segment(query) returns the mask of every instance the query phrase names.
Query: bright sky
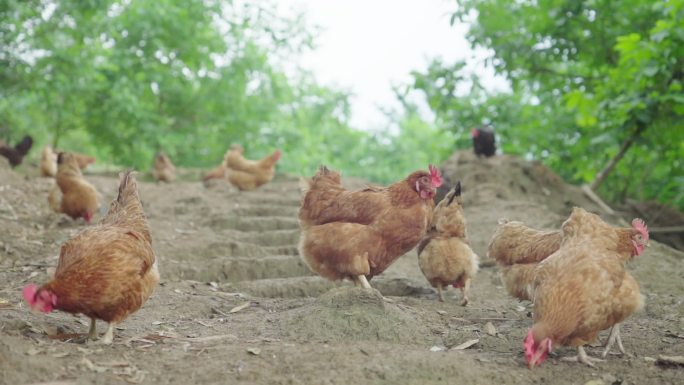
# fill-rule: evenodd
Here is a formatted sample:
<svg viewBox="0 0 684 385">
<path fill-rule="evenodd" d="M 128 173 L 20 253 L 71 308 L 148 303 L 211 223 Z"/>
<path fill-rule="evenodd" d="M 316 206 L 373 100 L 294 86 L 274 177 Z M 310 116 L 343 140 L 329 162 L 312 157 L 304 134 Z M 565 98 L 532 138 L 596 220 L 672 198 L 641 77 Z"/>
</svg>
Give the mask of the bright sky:
<svg viewBox="0 0 684 385">
<path fill-rule="evenodd" d="M 455 1 L 437 0 L 279 0 L 277 4 L 285 9 L 305 10 L 309 23 L 322 27 L 322 32 L 317 38 L 318 48 L 313 52 L 305 55 L 302 60 L 303 67 L 312 70 L 319 82 L 348 90 L 354 95 L 352 99 L 352 126 L 363 129 L 382 128 L 387 126 L 386 119 L 378 107 L 398 106 L 392 92 L 392 85 L 406 84 L 410 79 L 411 70 L 425 70 L 431 58 L 441 57 L 448 63 L 461 59 L 471 59 L 470 68 L 492 80 L 483 83 L 503 84 L 500 80 L 496 81 L 491 71 L 484 71 L 484 54 L 478 53 L 476 60 L 464 36 L 468 27 L 464 25 L 450 26 L 449 19 L 456 6 Z"/>
</svg>

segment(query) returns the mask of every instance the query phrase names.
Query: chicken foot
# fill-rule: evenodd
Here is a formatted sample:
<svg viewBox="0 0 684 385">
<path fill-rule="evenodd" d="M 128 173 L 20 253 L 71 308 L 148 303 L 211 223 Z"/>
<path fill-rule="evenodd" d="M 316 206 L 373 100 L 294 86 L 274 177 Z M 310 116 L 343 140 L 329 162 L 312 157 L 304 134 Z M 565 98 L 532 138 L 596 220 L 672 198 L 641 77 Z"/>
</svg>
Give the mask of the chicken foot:
<svg viewBox="0 0 684 385">
<path fill-rule="evenodd" d="M 596 368 L 593 362 L 603 362 L 606 360 L 590 357 L 589 358 L 582 345 L 577 347 L 578 352 L 578 356 L 565 357 L 561 358 L 562 361 L 573 362 L 578 362 L 583 363 L 592 367 L 592 368 Z"/>
<path fill-rule="evenodd" d="M 625 350 L 621 340 L 620 331 L 620 323 L 614 325 L 611 329 L 608 340 L 606 344 L 605 349 L 602 354 L 602 358 L 606 358 L 611 349 L 613 345 L 617 344 L 619 351 L 623 354 L 625 354 Z"/>
</svg>

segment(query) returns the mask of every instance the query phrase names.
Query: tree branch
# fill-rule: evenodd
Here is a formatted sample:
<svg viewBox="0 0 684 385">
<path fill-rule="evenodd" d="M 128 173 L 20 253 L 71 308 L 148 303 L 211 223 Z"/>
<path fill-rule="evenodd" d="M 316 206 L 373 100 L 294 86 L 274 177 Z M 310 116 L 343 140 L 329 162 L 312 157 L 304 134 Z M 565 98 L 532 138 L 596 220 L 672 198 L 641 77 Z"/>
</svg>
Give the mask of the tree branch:
<svg viewBox="0 0 684 385">
<path fill-rule="evenodd" d="M 589 185 L 592 190 L 596 190 L 604 181 L 607 177 L 613 170 L 618 163 L 624 156 L 627 151 L 633 144 L 636 139 L 645 129 L 645 124 L 641 122 L 637 122 L 637 128 L 635 132 L 623 142 L 620 149 L 616 155 L 609 162 L 596 176 L 595 180 Z"/>
</svg>

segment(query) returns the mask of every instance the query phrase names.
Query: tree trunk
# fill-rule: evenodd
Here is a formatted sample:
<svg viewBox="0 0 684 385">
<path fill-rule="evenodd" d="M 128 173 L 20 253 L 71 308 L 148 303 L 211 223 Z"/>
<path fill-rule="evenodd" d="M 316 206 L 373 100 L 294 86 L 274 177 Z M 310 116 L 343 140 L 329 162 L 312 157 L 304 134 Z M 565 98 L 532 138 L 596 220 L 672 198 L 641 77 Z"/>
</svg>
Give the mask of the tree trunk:
<svg viewBox="0 0 684 385">
<path fill-rule="evenodd" d="M 596 176 L 595 180 L 591 183 L 590 188 L 595 191 L 600 186 L 615 167 L 624 156 L 627 151 L 633 144 L 637 137 L 644 131 L 645 127 L 644 123 L 638 122 L 636 131 L 632 135 L 623 142 L 620 149 L 616 155 L 609 162 Z"/>
</svg>

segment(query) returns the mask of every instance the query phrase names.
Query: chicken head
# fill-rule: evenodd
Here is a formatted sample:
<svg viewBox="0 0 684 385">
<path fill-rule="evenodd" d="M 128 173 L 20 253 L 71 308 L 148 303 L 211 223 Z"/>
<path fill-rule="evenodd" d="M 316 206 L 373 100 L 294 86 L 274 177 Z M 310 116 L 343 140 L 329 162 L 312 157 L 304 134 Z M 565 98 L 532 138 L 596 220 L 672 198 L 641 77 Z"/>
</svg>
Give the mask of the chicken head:
<svg viewBox="0 0 684 385">
<path fill-rule="evenodd" d="M 644 250 L 648 244 L 649 238 L 649 234 L 648 229 L 646 225 L 642 219 L 637 218 L 632 221 L 632 226 L 636 232 L 632 237 L 632 242 L 634 249 L 633 254 L 637 256 L 641 254 Z"/>
<path fill-rule="evenodd" d="M 539 343 L 535 343 L 534 335 L 532 329 L 529 329 L 527 336 L 524 341 L 524 345 L 525 357 L 528 363 L 528 367 L 531 369 L 536 366 L 540 366 L 542 362 L 546 359 L 548 355 L 552 350 L 552 343 L 551 339 L 547 337 L 542 339 Z"/>
<path fill-rule="evenodd" d="M 434 197 L 437 188 L 441 186 L 442 183 L 441 176 L 438 169 L 432 165 L 429 165 L 430 174 L 423 172 L 417 174 L 415 180 L 415 189 L 418 193 L 422 199 L 426 200 Z"/>
<path fill-rule="evenodd" d="M 27 284 L 23 290 L 23 297 L 33 310 L 36 310 L 45 313 L 51 312 L 57 304 L 57 298 L 55 294 L 50 292 L 47 290 L 39 290 L 38 286 L 34 284 Z"/>
</svg>

